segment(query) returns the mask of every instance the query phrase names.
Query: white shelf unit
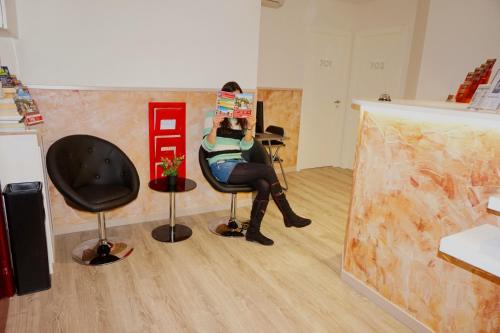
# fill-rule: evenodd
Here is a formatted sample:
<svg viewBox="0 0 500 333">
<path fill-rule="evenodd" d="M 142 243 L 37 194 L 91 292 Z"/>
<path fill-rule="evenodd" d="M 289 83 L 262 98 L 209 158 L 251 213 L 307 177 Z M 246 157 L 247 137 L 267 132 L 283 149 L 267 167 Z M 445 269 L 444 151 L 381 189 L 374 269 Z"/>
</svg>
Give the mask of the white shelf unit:
<svg viewBox="0 0 500 333">
<path fill-rule="evenodd" d="M 488 224 L 485 224 L 445 237 L 441 239 L 439 249 L 441 252 L 494 275 L 500 278 L 500 227 Z"/>
<path fill-rule="evenodd" d="M 43 187 L 42 189 L 45 212 L 45 225 L 50 273 L 53 274 L 54 252 L 54 242 L 52 228 L 48 186 L 45 165 L 44 152 L 41 138 L 36 131 L 28 130 L 27 131 L 5 132 L 0 130 L 0 183 L 3 188 L 9 183 L 30 182 L 41 182 Z"/>
</svg>

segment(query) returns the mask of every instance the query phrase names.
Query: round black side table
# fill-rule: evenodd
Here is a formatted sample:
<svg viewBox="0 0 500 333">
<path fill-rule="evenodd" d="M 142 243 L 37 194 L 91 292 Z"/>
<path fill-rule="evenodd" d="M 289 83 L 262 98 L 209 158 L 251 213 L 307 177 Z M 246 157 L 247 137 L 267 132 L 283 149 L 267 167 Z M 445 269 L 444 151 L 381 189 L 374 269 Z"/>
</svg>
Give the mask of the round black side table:
<svg viewBox="0 0 500 333">
<path fill-rule="evenodd" d="M 192 234 L 192 230 L 187 226 L 175 223 L 175 193 L 186 192 L 195 189 L 197 185 L 195 181 L 187 178 L 178 177 L 175 186 L 169 185 L 166 176 L 149 181 L 149 186 L 152 190 L 160 192 L 165 192 L 169 193 L 170 199 L 170 224 L 157 227 L 152 232 L 152 237 L 161 242 L 170 242 L 172 243 L 182 241 L 189 238 Z"/>
</svg>

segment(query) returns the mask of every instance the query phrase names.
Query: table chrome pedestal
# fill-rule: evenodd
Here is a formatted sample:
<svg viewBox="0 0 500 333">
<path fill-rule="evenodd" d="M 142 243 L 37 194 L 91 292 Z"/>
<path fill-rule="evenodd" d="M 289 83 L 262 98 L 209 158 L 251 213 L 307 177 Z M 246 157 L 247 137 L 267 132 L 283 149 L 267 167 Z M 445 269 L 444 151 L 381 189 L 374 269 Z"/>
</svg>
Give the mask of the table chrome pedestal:
<svg viewBox="0 0 500 333">
<path fill-rule="evenodd" d="M 175 219 L 176 215 L 175 206 L 175 193 L 191 191 L 197 186 L 193 180 L 186 178 L 178 177 L 175 186 L 169 185 L 166 177 L 161 178 L 155 179 L 149 182 L 149 187 L 155 191 L 164 192 L 168 192 L 170 197 L 169 217 L 170 223 L 167 225 L 163 225 L 156 228 L 152 231 L 152 237 L 156 240 L 162 242 L 167 242 L 171 243 L 178 242 L 188 239 L 192 235 L 192 231 L 188 226 L 181 224 L 176 224 Z"/>
</svg>

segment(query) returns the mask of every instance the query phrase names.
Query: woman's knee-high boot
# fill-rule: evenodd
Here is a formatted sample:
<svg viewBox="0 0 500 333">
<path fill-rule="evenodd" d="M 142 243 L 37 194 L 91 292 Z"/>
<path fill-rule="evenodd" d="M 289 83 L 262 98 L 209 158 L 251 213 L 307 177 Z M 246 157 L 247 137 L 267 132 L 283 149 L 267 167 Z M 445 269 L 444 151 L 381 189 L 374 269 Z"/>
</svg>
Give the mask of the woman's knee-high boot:
<svg viewBox="0 0 500 333">
<path fill-rule="evenodd" d="M 263 218 L 268 204 L 268 200 L 261 200 L 255 199 L 253 203 L 251 214 L 251 218 L 250 223 L 245 236 L 246 240 L 249 241 L 257 242 L 263 245 L 269 246 L 274 244 L 273 240 L 268 238 L 263 235 L 260 231 L 261 222 Z"/>
<path fill-rule="evenodd" d="M 279 182 L 271 184 L 271 195 L 276 204 L 283 215 L 284 221 L 286 227 L 295 227 L 300 228 L 309 225 L 312 221 L 309 219 L 301 217 L 294 213 L 289 204 Z"/>
</svg>

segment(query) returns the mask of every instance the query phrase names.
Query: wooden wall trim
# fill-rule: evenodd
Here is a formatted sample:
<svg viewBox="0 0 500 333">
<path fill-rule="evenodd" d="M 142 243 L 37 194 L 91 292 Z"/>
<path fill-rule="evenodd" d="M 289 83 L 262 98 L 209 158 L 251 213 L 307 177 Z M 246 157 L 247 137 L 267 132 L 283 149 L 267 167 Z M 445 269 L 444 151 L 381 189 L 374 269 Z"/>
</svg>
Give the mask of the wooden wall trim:
<svg viewBox="0 0 500 333">
<path fill-rule="evenodd" d="M 283 91 L 298 91 L 302 92 L 304 90 L 301 88 L 292 88 L 270 87 L 257 87 L 257 90 L 266 90 Z"/>
</svg>

